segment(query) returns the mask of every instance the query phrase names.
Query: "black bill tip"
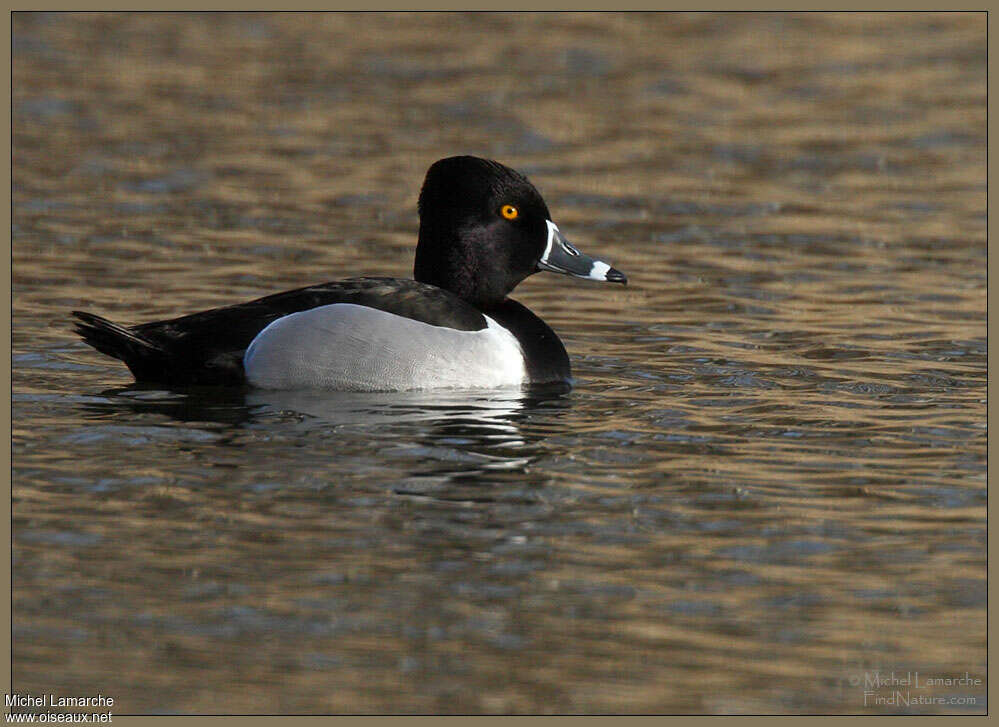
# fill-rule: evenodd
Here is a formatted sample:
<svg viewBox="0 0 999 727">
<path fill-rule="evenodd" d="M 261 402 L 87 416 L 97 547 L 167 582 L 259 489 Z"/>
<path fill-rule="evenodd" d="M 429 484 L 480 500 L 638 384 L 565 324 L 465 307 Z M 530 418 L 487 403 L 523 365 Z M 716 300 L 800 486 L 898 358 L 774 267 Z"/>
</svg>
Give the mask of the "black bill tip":
<svg viewBox="0 0 999 727">
<path fill-rule="evenodd" d="M 607 282 L 618 283 L 626 285 L 628 281 L 626 275 L 618 270 L 613 268 L 611 268 L 605 272 L 605 279 Z"/>
</svg>

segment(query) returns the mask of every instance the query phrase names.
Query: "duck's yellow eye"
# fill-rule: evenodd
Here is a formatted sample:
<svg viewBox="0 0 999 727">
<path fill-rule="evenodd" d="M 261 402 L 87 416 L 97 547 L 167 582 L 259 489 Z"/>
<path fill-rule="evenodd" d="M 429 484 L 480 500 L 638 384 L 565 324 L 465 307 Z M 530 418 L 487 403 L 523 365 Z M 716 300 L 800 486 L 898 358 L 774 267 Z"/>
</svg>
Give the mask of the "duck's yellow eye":
<svg viewBox="0 0 999 727">
<path fill-rule="evenodd" d="M 502 206 L 500 212 L 503 217 L 508 220 L 514 220 L 519 216 L 519 212 L 517 208 L 512 205 L 507 204 Z"/>
</svg>

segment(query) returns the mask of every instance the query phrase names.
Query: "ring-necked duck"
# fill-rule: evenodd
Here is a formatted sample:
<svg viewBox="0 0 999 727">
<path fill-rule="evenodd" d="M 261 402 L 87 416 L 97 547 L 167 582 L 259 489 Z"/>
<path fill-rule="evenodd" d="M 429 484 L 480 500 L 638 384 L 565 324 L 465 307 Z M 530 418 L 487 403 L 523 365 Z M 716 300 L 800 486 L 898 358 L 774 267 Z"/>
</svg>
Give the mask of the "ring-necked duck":
<svg viewBox="0 0 999 727">
<path fill-rule="evenodd" d="M 608 264 L 582 254 L 562 236 L 538 190 L 521 174 L 494 161 L 463 155 L 437 161 L 429 168 L 419 199 L 420 228 L 413 279 L 356 278 L 302 288 L 235 305 L 127 328 L 92 314 L 74 311 L 77 332 L 94 348 L 125 363 L 139 382 L 185 385 L 248 385 L 271 389 L 319 388 L 363 391 L 482 387 L 569 381 L 570 363 L 563 345 L 552 329 L 525 307 L 507 296 L 519 283 L 540 269 L 601 281 L 626 283 L 626 277 Z"/>
</svg>

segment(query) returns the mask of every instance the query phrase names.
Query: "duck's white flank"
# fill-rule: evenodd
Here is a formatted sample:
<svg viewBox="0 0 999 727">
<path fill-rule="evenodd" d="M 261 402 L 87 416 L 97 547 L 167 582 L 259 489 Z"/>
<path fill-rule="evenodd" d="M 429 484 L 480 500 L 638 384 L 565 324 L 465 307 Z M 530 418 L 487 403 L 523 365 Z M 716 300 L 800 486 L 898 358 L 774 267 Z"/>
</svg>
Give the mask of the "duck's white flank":
<svg viewBox="0 0 999 727">
<path fill-rule="evenodd" d="M 251 343 L 243 357 L 247 381 L 253 386 L 265 389 L 313 388 L 358 391 L 383 391 L 446 388 L 498 387 L 526 383 L 527 376 L 522 349 L 514 335 L 486 315 L 487 327 L 479 331 L 463 331 L 431 325 L 364 306 L 343 303 L 323 306 L 279 318 L 263 329 Z"/>
</svg>

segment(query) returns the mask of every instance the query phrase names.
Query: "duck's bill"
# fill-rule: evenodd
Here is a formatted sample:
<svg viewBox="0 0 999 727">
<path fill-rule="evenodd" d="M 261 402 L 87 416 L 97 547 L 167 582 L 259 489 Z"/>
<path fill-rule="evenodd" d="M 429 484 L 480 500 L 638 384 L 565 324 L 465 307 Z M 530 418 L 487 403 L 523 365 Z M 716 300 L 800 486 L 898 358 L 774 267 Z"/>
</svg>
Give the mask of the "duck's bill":
<svg viewBox="0 0 999 727">
<path fill-rule="evenodd" d="M 538 269 L 550 271 L 598 281 L 626 284 L 627 280 L 625 275 L 604 262 L 581 253 L 566 240 L 554 223 L 547 221 L 548 229 L 547 244 L 538 264 Z"/>
</svg>

